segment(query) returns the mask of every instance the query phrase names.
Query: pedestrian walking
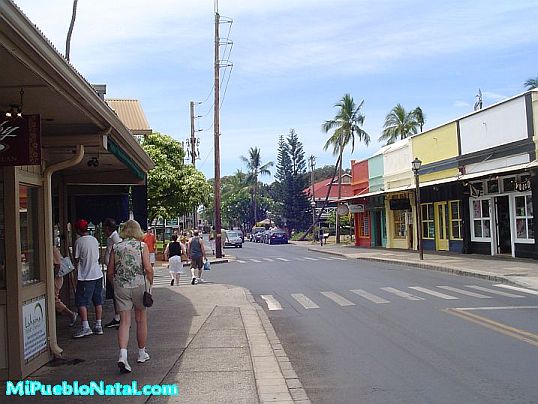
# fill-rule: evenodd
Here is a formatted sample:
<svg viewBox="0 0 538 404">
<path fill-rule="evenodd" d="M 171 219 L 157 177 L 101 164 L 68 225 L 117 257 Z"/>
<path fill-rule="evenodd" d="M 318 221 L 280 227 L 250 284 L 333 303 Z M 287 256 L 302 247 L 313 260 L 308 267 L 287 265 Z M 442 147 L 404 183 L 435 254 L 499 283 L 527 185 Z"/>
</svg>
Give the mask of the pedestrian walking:
<svg viewBox="0 0 538 404">
<path fill-rule="evenodd" d="M 104 263 L 107 268 L 108 265 L 113 246 L 114 245 L 122 241 L 122 240 L 117 231 L 117 226 L 116 221 L 112 218 L 106 218 L 103 223 L 103 229 L 104 233 L 107 238 L 107 246 L 105 252 L 104 259 Z M 120 316 L 117 307 L 116 301 L 114 293 L 113 282 L 108 282 L 107 280 L 106 285 L 105 295 L 107 299 L 113 299 L 114 315 L 112 320 L 105 325 L 106 328 L 118 328 L 120 323 Z"/>
<path fill-rule="evenodd" d="M 55 308 L 58 313 L 68 316 L 70 320 L 69 326 L 71 327 L 75 324 L 78 317 L 77 313 L 70 310 L 61 300 L 59 296 L 60 291 L 63 285 L 63 276 L 58 276 L 62 259 L 62 255 L 58 247 L 54 246 L 53 249 L 53 256 L 54 272 L 55 276 L 54 280 L 55 298 Z"/>
<path fill-rule="evenodd" d="M 78 219 L 75 223 L 74 227 L 79 237 L 75 242 L 75 263 L 78 273 L 78 277 L 75 297 L 75 301 L 82 323 L 82 327 L 72 336 L 75 338 L 81 338 L 93 334 L 102 335 L 103 331 L 101 322 L 103 298 L 103 275 L 99 263 L 99 244 L 96 238 L 90 235 L 88 231 L 88 222 L 83 219 Z M 95 315 L 96 321 L 93 330 L 89 327 L 88 318 L 88 308 L 91 300 L 95 309 Z"/>
<path fill-rule="evenodd" d="M 136 324 L 138 349 L 138 363 L 143 363 L 151 358 L 146 351 L 147 329 L 147 312 L 143 302 L 143 296 L 146 289 L 150 288 L 153 281 L 153 268 L 150 263 L 148 246 L 142 240 L 144 235 L 138 222 L 134 220 L 127 220 L 120 232 L 120 237 L 124 240 L 114 245 L 107 269 L 107 279 L 114 284 L 114 290 L 120 316 L 120 323 L 118 331 L 118 343 L 120 350 L 118 361 L 118 366 L 121 373 L 131 373 L 131 367 L 128 362 L 127 350 L 129 338 L 129 331 L 131 324 L 131 312 L 134 306 Z"/>
<path fill-rule="evenodd" d="M 147 245 L 149 253 L 149 257 L 152 268 L 153 267 L 156 261 L 156 247 L 157 249 L 156 237 L 153 231 L 153 228 L 149 227 L 147 231 L 143 237 L 142 241 Z"/>
<path fill-rule="evenodd" d="M 169 263 L 169 271 L 172 278 L 171 281 L 170 286 L 174 286 L 174 284 L 179 287 L 180 275 L 184 273 L 183 266 L 182 258 L 184 254 L 184 248 L 178 240 L 177 242 L 178 236 L 175 234 L 172 235 L 172 240 L 167 246 L 164 253 L 165 258 Z"/>
<path fill-rule="evenodd" d="M 209 240 L 212 251 L 212 254 L 215 255 L 215 244 L 216 234 L 215 227 L 213 226 L 210 231 L 209 236 Z"/>
<path fill-rule="evenodd" d="M 199 236 L 198 230 L 194 230 L 193 237 L 189 240 L 188 247 L 188 255 L 191 260 L 191 269 L 192 279 L 191 284 L 193 285 L 204 282 L 202 278 L 202 273 L 204 264 L 203 260 L 207 259 L 203 240 Z"/>
</svg>

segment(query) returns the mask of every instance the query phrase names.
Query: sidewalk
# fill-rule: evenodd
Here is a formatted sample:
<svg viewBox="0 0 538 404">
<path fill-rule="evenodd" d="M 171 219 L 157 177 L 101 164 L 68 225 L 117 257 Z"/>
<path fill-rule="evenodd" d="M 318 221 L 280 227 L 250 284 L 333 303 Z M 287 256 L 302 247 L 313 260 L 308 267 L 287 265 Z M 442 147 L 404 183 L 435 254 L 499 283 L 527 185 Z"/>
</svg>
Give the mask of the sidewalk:
<svg viewBox="0 0 538 404">
<path fill-rule="evenodd" d="M 407 265 L 423 269 L 448 272 L 460 275 L 476 277 L 538 290 L 538 261 L 523 259 L 516 259 L 509 257 L 496 257 L 471 254 L 462 254 L 424 251 L 424 261 L 419 260 L 417 251 L 377 248 L 364 248 L 351 245 L 343 245 L 329 244 L 321 246 L 308 241 L 292 241 L 295 245 L 304 247 L 311 251 L 344 256 L 348 258 Z"/>
<path fill-rule="evenodd" d="M 263 309 L 256 303 L 248 290 L 237 286 L 210 283 L 211 273 L 206 275 L 209 282 L 197 285 L 183 284 L 179 286 L 157 286 L 152 289 L 155 303 L 148 313 L 148 331 L 147 351 L 152 358 L 144 364 L 137 364 L 136 325 L 133 319 L 129 344 L 128 358 L 133 373 L 121 375 L 117 366 L 118 349 L 115 329 L 105 329 L 104 335 L 93 335 L 77 340 L 71 338 L 73 329 L 69 328 L 65 318 L 58 317 L 59 344 L 64 350 L 63 358 L 48 364 L 31 375 L 27 380 L 37 380 L 46 385 L 76 380 L 81 384 L 102 380 L 108 384 L 120 383 L 129 385 L 135 380 L 139 387 L 146 384 L 176 384 L 180 395 L 171 397 L 93 397 L 94 400 L 130 403 L 158 402 L 205 403 L 310 403 Z M 8 399 L 14 402 L 39 400 L 47 402 L 66 403 L 81 399 L 74 397 L 18 397 Z M 158 265 L 155 269 L 156 285 L 167 284 L 169 279 L 167 267 Z M 112 317 L 111 301 L 106 301 L 104 308 L 104 324 Z M 92 312 L 89 324 L 94 325 Z M 215 265 L 211 271 L 218 270 L 219 265 Z M 8 397 L 2 397 L 2 401 L 7 401 Z"/>
</svg>

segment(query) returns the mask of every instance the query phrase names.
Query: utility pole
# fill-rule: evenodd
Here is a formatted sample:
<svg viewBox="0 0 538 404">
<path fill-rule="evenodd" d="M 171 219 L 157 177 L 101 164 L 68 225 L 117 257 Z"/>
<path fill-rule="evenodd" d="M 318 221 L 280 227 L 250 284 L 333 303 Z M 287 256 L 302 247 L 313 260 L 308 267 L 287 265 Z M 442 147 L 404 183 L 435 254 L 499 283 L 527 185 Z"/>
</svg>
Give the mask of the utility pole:
<svg viewBox="0 0 538 404">
<path fill-rule="evenodd" d="M 195 136 L 195 121 L 194 104 L 195 104 L 192 100 L 190 103 L 190 123 L 191 129 L 190 144 L 191 158 L 191 162 L 194 168 L 196 167 L 197 150 L 198 142 Z M 197 211 L 197 207 L 195 207 L 193 211 L 193 228 L 196 229 L 198 228 Z"/>
<path fill-rule="evenodd" d="M 314 178 L 315 160 L 315 156 L 311 155 L 308 160 L 311 172 L 311 177 L 312 199 L 311 203 L 312 211 L 312 229 L 313 241 L 315 240 L 316 230 L 315 232 L 316 216 L 316 206 L 315 197 Z"/>
<path fill-rule="evenodd" d="M 216 3 L 215 12 L 215 22 L 214 73 L 214 189 L 215 215 L 215 233 L 216 231 L 215 248 L 216 258 L 221 258 L 223 255 L 222 246 L 221 223 L 221 197 L 220 158 L 220 124 L 219 120 L 220 110 L 219 100 L 220 78 L 219 48 L 220 44 L 219 32 L 220 16 L 218 12 L 218 3 Z"/>
</svg>

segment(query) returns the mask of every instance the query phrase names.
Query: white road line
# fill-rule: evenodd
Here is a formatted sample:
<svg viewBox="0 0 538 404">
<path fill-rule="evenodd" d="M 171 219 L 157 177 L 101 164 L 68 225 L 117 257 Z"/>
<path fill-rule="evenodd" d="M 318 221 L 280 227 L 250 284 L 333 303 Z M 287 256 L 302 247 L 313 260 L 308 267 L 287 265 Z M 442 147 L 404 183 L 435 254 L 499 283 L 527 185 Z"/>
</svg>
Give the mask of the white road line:
<svg viewBox="0 0 538 404">
<path fill-rule="evenodd" d="M 524 288 L 520 287 L 513 286 L 504 284 L 496 284 L 495 287 L 498 287 L 513 290 L 518 291 L 524 293 L 535 295 L 538 295 L 538 291 Z"/>
<path fill-rule="evenodd" d="M 331 261 L 335 260 L 333 258 L 323 257 L 319 257 L 319 259 L 327 261 Z"/>
<path fill-rule="evenodd" d="M 479 307 L 459 308 L 455 308 L 456 310 L 469 311 L 475 311 L 494 310 L 502 310 L 523 309 L 538 309 L 538 306 L 506 306 L 494 307 L 489 306 L 485 307 Z"/>
<path fill-rule="evenodd" d="M 477 293 L 468 291 L 461 289 L 449 286 L 436 286 L 439 288 L 469 296 L 478 298 L 483 299 L 488 299 L 492 297 L 481 294 Z"/>
<path fill-rule="evenodd" d="M 275 258 L 277 259 L 284 262 L 290 262 L 290 260 L 283 258 Z"/>
<path fill-rule="evenodd" d="M 378 304 L 386 303 L 390 303 L 391 302 L 382 298 L 372 294 L 361 289 L 357 289 L 355 290 L 351 290 L 351 292 L 356 294 L 368 300 Z"/>
<path fill-rule="evenodd" d="M 447 300 L 457 300 L 460 298 L 452 296 L 439 292 L 434 291 L 426 288 L 415 286 L 413 287 L 408 287 L 411 289 L 427 294 Z"/>
<path fill-rule="evenodd" d="M 262 261 L 255 259 L 250 259 L 250 261 L 257 263 L 261 263 Z"/>
<path fill-rule="evenodd" d="M 295 260 L 300 261 L 305 261 L 305 259 L 299 257 L 295 257 Z"/>
<path fill-rule="evenodd" d="M 318 261 L 318 259 L 316 258 L 307 257 L 303 257 L 303 259 L 313 261 Z"/>
<path fill-rule="evenodd" d="M 334 292 L 322 292 L 320 293 L 332 300 L 336 303 L 341 306 L 351 306 L 356 304 L 343 297 Z"/>
<path fill-rule="evenodd" d="M 260 297 L 264 300 L 265 300 L 268 307 L 268 310 L 272 311 L 275 310 L 282 310 L 282 307 L 278 301 L 271 295 L 261 295 Z"/>
<path fill-rule="evenodd" d="M 507 297 L 520 298 L 524 298 L 525 296 L 513 294 L 496 290 L 490 289 L 484 287 L 473 285 L 465 285 L 466 287 L 471 288 L 485 292 L 486 292 Z"/>
<path fill-rule="evenodd" d="M 347 261 L 347 258 L 338 257 L 334 257 L 335 260 L 346 261 Z"/>
<path fill-rule="evenodd" d="M 264 260 L 268 262 L 274 262 L 274 260 L 270 258 L 262 258 L 262 260 Z"/>
<path fill-rule="evenodd" d="M 240 260 L 235 261 L 242 264 L 247 263 L 245 261 L 241 260 Z"/>
<path fill-rule="evenodd" d="M 404 298 L 408 300 L 416 301 L 421 300 L 425 300 L 424 298 L 418 297 L 403 291 L 390 287 L 382 287 L 381 289 L 385 291 L 393 294 L 400 297 Z"/>
<path fill-rule="evenodd" d="M 300 304 L 306 309 L 315 309 L 320 307 L 316 304 L 310 299 L 303 294 L 291 294 L 292 297 Z"/>
</svg>

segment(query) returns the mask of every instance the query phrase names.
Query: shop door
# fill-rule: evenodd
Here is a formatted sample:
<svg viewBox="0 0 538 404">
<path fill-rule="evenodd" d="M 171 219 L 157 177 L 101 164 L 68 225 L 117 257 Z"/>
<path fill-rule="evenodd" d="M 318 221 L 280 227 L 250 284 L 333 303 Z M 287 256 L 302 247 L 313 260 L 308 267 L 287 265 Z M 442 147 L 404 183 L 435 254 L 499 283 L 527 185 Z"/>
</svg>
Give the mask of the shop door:
<svg viewBox="0 0 538 404">
<path fill-rule="evenodd" d="M 496 226 L 497 254 L 511 254 L 512 250 L 511 245 L 510 213 L 509 200 L 509 196 L 501 196 L 499 197 L 495 197 L 496 217 Z"/>
<path fill-rule="evenodd" d="M 448 215 L 447 202 L 438 202 L 434 203 L 434 207 L 435 215 L 434 213 L 435 227 L 435 234 L 436 250 L 449 251 L 448 228 Z"/>
</svg>

